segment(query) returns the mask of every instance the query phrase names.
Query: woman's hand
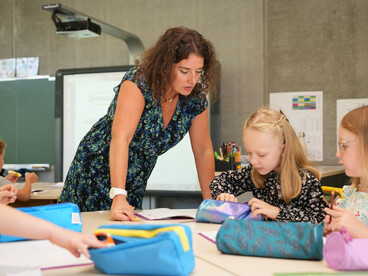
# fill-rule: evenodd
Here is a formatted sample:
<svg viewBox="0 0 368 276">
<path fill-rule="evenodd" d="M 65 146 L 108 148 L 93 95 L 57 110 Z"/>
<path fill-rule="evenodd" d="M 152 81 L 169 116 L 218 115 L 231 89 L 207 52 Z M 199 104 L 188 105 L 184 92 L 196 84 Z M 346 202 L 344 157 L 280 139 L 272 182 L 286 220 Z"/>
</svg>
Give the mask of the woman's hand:
<svg viewBox="0 0 368 276">
<path fill-rule="evenodd" d="M 127 201 L 125 196 L 123 195 L 118 195 L 114 197 L 111 207 L 110 211 L 110 215 L 109 219 L 113 221 L 137 221 L 133 212 L 134 211 L 134 207 L 130 205 Z"/>
<path fill-rule="evenodd" d="M 332 217 L 331 223 L 325 225 L 326 231 L 328 232 L 339 231 L 342 229 L 343 225 L 349 233 L 353 238 L 368 238 L 368 227 L 363 224 L 351 211 L 347 210 L 334 206 L 333 210 L 329 208 L 325 208 L 324 210 L 328 215 Z"/>
<path fill-rule="evenodd" d="M 251 207 L 252 213 L 252 217 L 253 217 L 259 214 L 263 215 L 265 217 L 272 219 L 276 219 L 277 216 L 280 210 L 280 208 L 276 207 L 265 202 L 256 198 L 253 198 L 247 203 L 252 206 Z"/>
<path fill-rule="evenodd" d="M 237 198 L 232 194 L 227 193 L 223 193 L 219 195 L 216 199 L 217 200 L 226 201 L 237 202 Z"/>
</svg>

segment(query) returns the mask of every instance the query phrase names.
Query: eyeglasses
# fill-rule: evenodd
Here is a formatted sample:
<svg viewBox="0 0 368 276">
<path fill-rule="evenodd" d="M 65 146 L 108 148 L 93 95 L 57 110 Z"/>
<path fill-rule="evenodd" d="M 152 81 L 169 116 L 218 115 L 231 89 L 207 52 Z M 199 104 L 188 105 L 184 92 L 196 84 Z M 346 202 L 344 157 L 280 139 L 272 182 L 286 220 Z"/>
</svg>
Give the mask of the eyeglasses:
<svg viewBox="0 0 368 276">
<path fill-rule="evenodd" d="M 359 140 L 354 140 L 350 141 L 344 140 L 340 140 L 338 143 L 338 145 L 340 152 L 344 152 L 348 147 L 347 143 L 348 145 L 348 143 L 359 142 Z"/>
</svg>

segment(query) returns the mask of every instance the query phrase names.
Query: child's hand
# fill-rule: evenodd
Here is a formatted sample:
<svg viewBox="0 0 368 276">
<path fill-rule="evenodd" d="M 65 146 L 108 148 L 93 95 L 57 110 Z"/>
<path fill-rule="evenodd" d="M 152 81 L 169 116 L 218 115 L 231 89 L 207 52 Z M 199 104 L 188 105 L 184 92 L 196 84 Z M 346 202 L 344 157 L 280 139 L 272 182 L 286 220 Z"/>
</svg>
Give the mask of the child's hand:
<svg viewBox="0 0 368 276">
<path fill-rule="evenodd" d="M 323 229 L 323 236 L 326 236 L 332 232 L 330 228 L 330 220 L 331 216 L 330 215 L 326 215 L 324 219 L 324 224 L 325 222 Z"/>
<path fill-rule="evenodd" d="M 217 200 L 226 201 L 237 202 L 237 198 L 232 194 L 227 193 L 223 193 L 219 195 L 216 199 Z"/>
<path fill-rule="evenodd" d="M 31 183 L 31 184 L 36 182 L 38 179 L 38 177 L 36 173 L 32 172 L 31 173 L 27 172 L 25 175 L 25 182 L 27 183 Z"/>
<path fill-rule="evenodd" d="M 0 187 L 0 203 L 6 204 L 13 203 L 14 203 L 17 197 L 17 191 L 15 187 L 11 184 L 10 184 Z"/>
<path fill-rule="evenodd" d="M 13 183 L 15 183 L 18 179 L 19 178 L 17 174 L 9 173 L 11 174 L 6 175 L 5 178 L 6 179 L 10 182 Z"/>
<path fill-rule="evenodd" d="M 88 234 L 84 234 L 77 232 L 65 229 L 60 228 L 56 231 L 52 231 L 52 234 L 50 238 L 51 242 L 60 246 L 68 250 L 76 257 L 80 257 L 81 254 L 85 255 L 88 259 L 90 256 L 87 248 L 103 248 L 107 245 L 98 240 L 94 235 Z"/>
<path fill-rule="evenodd" d="M 273 206 L 263 201 L 256 198 L 253 198 L 247 203 L 252 206 L 251 207 L 252 213 L 252 217 L 257 216 L 255 215 L 260 214 L 267 218 L 276 219 L 277 216 L 280 210 L 280 208 Z"/>
<path fill-rule="evenodd" d="M 332 218 L 331 223 L 325 225 L 327 231 L 333 232 L 334 231 L 340 231 L 342 228 L 344 226 L 353 238 L 362 238 L 360 233 L 366 232 L 367 228 L 351 211 L 347 210 L 337 207 L 334 206 L 334 209 L 325 208 L 324 210 L 328 215 L 332 216 Z"/>
</svg>

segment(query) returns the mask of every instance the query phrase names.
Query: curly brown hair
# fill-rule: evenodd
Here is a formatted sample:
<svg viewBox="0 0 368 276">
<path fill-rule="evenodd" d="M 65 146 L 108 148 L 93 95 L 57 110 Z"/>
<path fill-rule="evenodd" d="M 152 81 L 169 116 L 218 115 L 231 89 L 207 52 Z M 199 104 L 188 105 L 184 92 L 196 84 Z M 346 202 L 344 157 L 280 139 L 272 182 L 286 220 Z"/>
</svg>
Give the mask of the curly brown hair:
<svg viewBox="0 0 368 276">
<path fill-rule="evenodd" d="M 203 92 L 208 96 L 212 103 L 216 100 L 217 91 L 216 87 L 219 77 L 219 63 L 216 57 L 215 50 L 211 42 L 207 40 L 197 31 L 183 27 L 176 27 L 167 30 L 158 40 L 154 46 L 144 52 L 142 56 L 138 71 L 141 77 L 145 78 L 147 82 L 152 88 L 153 98 L 159 101 L 166 98 L 169 88 L 173 84 L 173 79 L 172 75 L 173 65 L 178 63 L 184 59 L 188 58 L 190 54 L 194 53 L 204 58 L 204 65 L 202 74 L 200 80 L 196 85 L 190 95 L 196 97 Z"/>
<path fill-rule="evenodd" d="M 6 145 L 4 141 L 0 138 L 0 154 L 2 154 L 4 152 Z"/>
</svg>

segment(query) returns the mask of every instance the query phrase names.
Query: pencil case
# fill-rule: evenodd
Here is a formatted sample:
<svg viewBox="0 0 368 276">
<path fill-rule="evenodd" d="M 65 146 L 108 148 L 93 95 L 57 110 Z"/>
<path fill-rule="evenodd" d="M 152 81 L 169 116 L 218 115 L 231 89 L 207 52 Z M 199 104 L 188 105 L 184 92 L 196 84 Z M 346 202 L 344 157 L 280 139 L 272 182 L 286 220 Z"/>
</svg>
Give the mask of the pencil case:
<svg viewBox="0 0 368 276">
<path fill-rule="evenodd" d="M 82 231 L 82 225 L 79 207 L 75 204 L 71 203 L 60 203 L 58 204 L 54 204 L 39 206 L 30 207 L 26 207 L 16 208 L 19 210 L 26 213 L 48 221 L 53 223 L 61 227 L 80 232 Z M 0 242 L 11 242 L 16 241 L 27 240 L 26 238 L 14 236 L 6 235 L 0 235 Z"/>
<path fill-rule="evenodd" d="M 192 272 L 195 266 L 194 256 L 192 246 L 192 236 L 190 228 L 186 225 L 176 224 L 169 224 L 161 225 L 157 224 L 145 225 L 141 224 L 137 225 L 118 225 L 104 225 L 99 227 L 96 231 L 106 233 L 113 238 L 115 245 L 100 249 L 90 249 L 89 251 L 96 268 L 106 274 L 153 275 L 187 275 Z"/>
<path fill-rule="evenodd" d="M 216 244 L 219 251 L 226 254 L 231 254 L 253 256 L 292 259 L 321 260 L 323 256 L 322 252 L 323 244 L 323 226 L 305 222 L 273 222 L 249 220 L 243 220 L 227 219 L 220 228 L 216 237 Z"/>
<path fill-rule="evenodd" d="M 348 232 L 344 226 L 341 231 L 333 232 L 327 236 L 323 251 L 324 258 L 328 266 L 336 270 L 344 270 L 348 271 L 357 270 L 368 270 L 368 260 L 367 256 L 368 244 L 368 239 L 353 239 Z"/>
<path fill-rule="evenodd" d="M 251 210 L 251 206 L 246 203 L 242 203 L 234 202 L 224 201 L 209 199 L 205 199 L 200 205 L 197 210 L 196 217 L 196 221 L 199 222 L 222 223 L 224 222 L 226 218 L 231 217 L 237 219 L 245 219 L 258 220 L 262 220 L 262 215 L 257 215 L 252 218 L 251 216 L 252 212 Z"/>
</svg>

